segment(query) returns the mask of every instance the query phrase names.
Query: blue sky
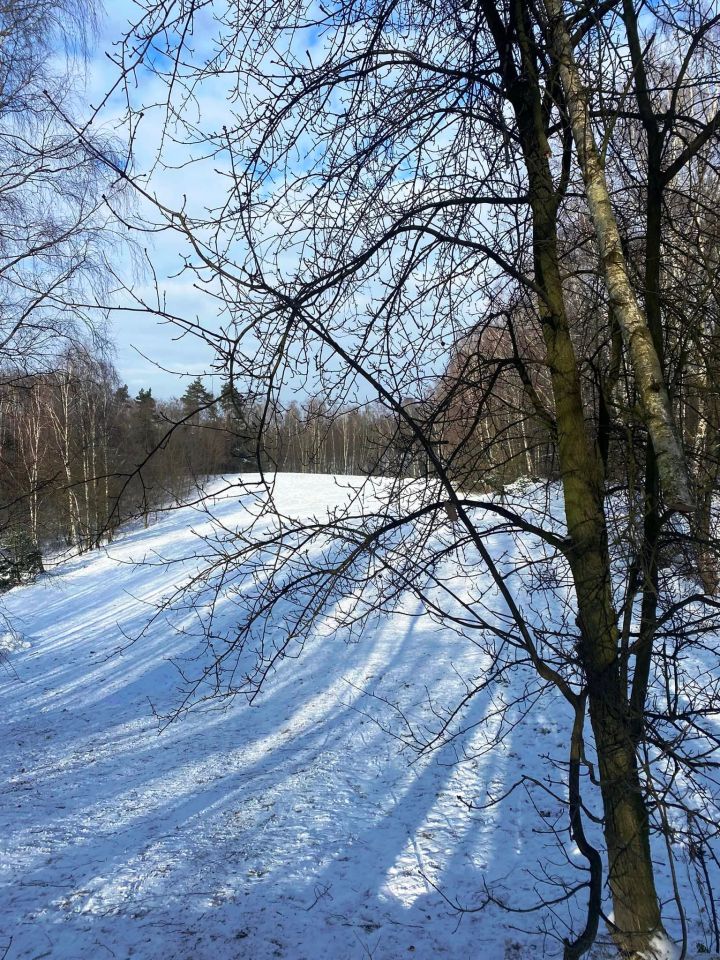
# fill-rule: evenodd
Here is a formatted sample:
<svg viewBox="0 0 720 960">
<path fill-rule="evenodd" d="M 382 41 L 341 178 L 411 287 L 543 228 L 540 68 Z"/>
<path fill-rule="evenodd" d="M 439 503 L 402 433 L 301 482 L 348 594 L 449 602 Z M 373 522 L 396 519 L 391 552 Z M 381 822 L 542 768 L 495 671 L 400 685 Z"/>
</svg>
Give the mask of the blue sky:
<svg viewBox="0 0 720 960">
<path fill-rule="evenodd" d="M 117 349 L 116 366 L 133 395 L 142 387 L 151 387 L 158 398 L 182 395 L 190 379 L 203 375 L 207 386 L 218 392 L 221 379 L 210 376 L 214 356 L 206 344 L 191 335 L 181 336 L 179 328 L 157 322 L 151 314 L 125 312 L 114 315 L 113 330 Z M 151 105 L 161 100 L 167 89 L 148 72 L 133 93 L 135 106 L 146 111 L 135 140 L 135 171 L 142 176 L 144 171 L 155 170 L 146 188 L 175 211 L 185 206 L 192 213 L 205 213 L 207 208 L 222 206 L 227 198 L 227 180 L 214 169 L 224 163 L 222 155 L 205 162 L 182 165 L 189 157 L 187 149 L 165 141 L 162 155 L 175 165 L 173 170 L 154 166 L 162 125 L 161 111 Z M 194 288 L 190 273 L 180 274 L 184 255 L 190 252 L 176 235 L 167 231 L 150 236 L 143 234 L 140 241 L 146 245 L 160 289 L 170 312 L 212 327 L 217 307 L 212 298 Z M 91 58 L 86 96 L 86 108 L 88 117 L 117 79 L 117 68 L 107 56 L 140 10 L 132 0 L 110 0 L 97 47 Z M 197 90 L 192 107 L 200 126 L 217 130 L 226 122 L 232 127 L 230 108 L 222 84 L 214 81 Z M 121 118 L 125 102 L 119 98 L 106 103 L 95 126 L 120 139 L 128 137 Z M 124 271 L 125 282 L 132 285 L 151 302 L 156 295 L 148 277 L 133 273 L 129 256 L 118 254 L 118 271 Z M 289 398 L 306 389 L 319 389 L 313 371 L 314 355 L 307 359 L 308 381 L 304 381 L 305 360 L 299 363 L 295 379 L 283 386 Z M 198 25 L 192 40 L 193 50 L 201 54 L 210 50 L 213 36 L 207 23 Z M 296 266 L 294 250 L 282 249 L 278 268 L 289 274 Z M 298 164 L 308 163 L 304 151 L 318 148 L 318 144 L 302 142 Z M 373 297 L 373 290 L 369 287 L 352 302 L 352 308 L 362 309 L 363 297 Z M 302 43 L 323 45 L 321 36 L 303 33 Z M 332 377 L 336 365 L 324 358 L 323 369 Z M 255 364 L 254 352 L 249 344 L 249 363 Z M 421 316 L 418 320 L 421 329 L 425 321 Z"/>
<path fill-rule="evenodd" d="M 190 379 L 203 374 L 208 386 L 218 386 L 219 381 L 207 375 L 212 361 L 212 352 L 194 338 L 180 337 L 178 330 L 157 321 L 150 315 L 124 312 L 113 315 L 112 328 L 116 346 L 116 367 L 133 394 L 141 387 L 151 386 L 154 394 L 160 397 L 176 396 L 182 393 Z M 193 288 L 186 278 L 176 276 L 182 261 L 183 248 L 177 238 L 168 233 L 142 237 L 142 244 L 146 245 L 161 287 L 170 307 L 189 317 L 206 317 L 211 308 L 205 297 Z M 101 21 L 101 32 L 90 58 L 87 80 L 80 109 L 86 116 L 100 102 L 116 77 L 116 70 L 107 55 L 139 8 L 129 0 L 110 0 Z M 191 168 L 188 172 L 156 172 L 152 182 L 153 189 L 169 202 L 177 205 L 177 197 L 197 191 L 197 172 Z M 135 285 L 139 292 L 149 292 L 149 277 L 134 269 L 129 257 L 119 252 L 116 268 L 126 281 Z M 103 110 L 99 118 L 99 127 L 123 140 L 127 135 L 118 120 L 120 101 L 111 101 Z M 153 146 L 145 137 L 138 145 L 137 166 L 141 169 L 149 164 Z"/>
</svg>

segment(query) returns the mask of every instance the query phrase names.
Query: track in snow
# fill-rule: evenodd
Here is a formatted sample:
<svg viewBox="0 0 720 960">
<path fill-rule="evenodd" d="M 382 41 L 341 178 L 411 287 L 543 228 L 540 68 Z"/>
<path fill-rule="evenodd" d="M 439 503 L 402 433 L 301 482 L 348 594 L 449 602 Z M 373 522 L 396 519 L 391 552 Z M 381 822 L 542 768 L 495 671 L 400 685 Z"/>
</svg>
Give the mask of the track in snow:
<svg viewBox="0 0 720 960">
<path fill-rule="evenodd" d="M 160 619 L 143 639 L 118 654 L 124 635 L 137 632 L 177 577 L 201 564 L 135 566 L 133 560 L 193 556 L 199 544 L 190 531 L 207 529 L 207 517 L 190 507 L 166 515 L 150 529 L 128 531 L 106 551 L 81 557 L 7 597 L 8 613 L 32 646 L 15 652 L 1 674 L 4 789 L 0 798 L 0 932 L 0 957 L 8 944 L 7 959 L 137 957 L 143 960 L 306 958 L 507 958 L 557 953 L 557 946 L 537 935 L 538 918 L 508 914 L 495 907 L 459 916 L 438 891 L 470 907 L 481 900 L 484 883 L 519 906 L 535 899 L 531 872 L 553 847 L 526 795 L 518 790 L 501 808 L 471 817 L 459 798 L 499 794 L 524 770 L 541 776 L 544 754 L 563 756 L 563 717 L 539 716 L 509 736 L 503 749 L 457 766 L 451 747 L 416 765 L 360 710 L 356 687 L 404 690 L 408 699 L 420 700 L 426 684 L 440 697 L 453 665 L 477 671 L 475 650 L 420 619 L 396 615 L 353 646 L 328 636 L 311 643 L 300 660 L 284 663 L 255 708 L 236 701 L 229 709 L 198 709 L 160 734 L 150 704 L 173 705 L 178 677 L 169 659 L 184 643 Z M 320 510 L 339 495 L 330 478 L 279 476 L 278 493 L 287 511 Z M 225 524 L 242 523 L 245 507 L 228 497 L 216 507 Z M 470 719 L 482 720 L 488 702 L 479 696 Z"/>
</svg>

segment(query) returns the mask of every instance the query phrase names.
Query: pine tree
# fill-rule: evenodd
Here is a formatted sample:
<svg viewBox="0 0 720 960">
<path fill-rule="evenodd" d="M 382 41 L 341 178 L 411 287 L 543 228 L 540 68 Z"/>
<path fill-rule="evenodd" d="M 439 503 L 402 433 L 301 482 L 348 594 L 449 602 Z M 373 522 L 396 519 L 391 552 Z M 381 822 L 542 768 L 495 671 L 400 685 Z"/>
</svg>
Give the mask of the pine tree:
<svg viewBox="0 0 720 960">
<path fill-rule="evenodd" d="M 201 378 L 197 377 L 187 388 L 181 399 L 183 407 L 184 416 L 190 418 L 189 422 L 196 425 L 218 419 L 213 405 L 214 399 L 213 393 L 206 389 Z"/>
</svg>

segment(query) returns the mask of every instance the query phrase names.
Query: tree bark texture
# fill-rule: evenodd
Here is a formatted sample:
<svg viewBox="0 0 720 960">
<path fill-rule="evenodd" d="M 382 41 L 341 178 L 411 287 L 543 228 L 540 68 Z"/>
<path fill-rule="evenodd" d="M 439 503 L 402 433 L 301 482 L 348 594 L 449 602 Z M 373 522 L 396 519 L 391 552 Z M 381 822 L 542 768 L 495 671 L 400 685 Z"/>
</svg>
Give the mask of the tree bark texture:
<svg viewBox="0 0 720 960">
<path fill-rule="evenodd" d="M 559 455 L 568 532 L 572 545 L 569 558 L 576 592 L 581 640 L 578 653 L 587 681 L 588 702 L 597 751 L 604 813 L 604 831 L 608 857 L 608 879 L 613 901 L 617 942 L 624 950 L 641 951 L 662 928 L 649 842 L 649 823 L 638 770 L 627 692 L 620 667 L 617 616 L 612 599 L 610 559 L 604 507 L 603 470 L 585 420 L 578 363 L 570 334 L 559 265 L 557 242 L 557 197 L 551 175 L 538 85 L 532 78 L 532 53 L 526 48 L 522 73 L 511 85 L 509 93 L 516 115 L 528 177 L 529 197 L 532 210 L 535 280 L 544 292 L 539 307 L 554 397 Z"/>
<path fill-rule="evenodd" d="M 693 502 L 684 454 L 674 421 L 662 367 L 649 326 L 632 286 L 617 224 L 611 203 L 603 166 L 590 123 L 587 98 L 575 60 L 561 0 L 546 0 L 553 48 L 587 199 L 599 247 L 602 270 L 610 302 L 620 325 L 633 369 L 645 421 L 655 453 L 657 466 L 668 507 L 687 514 L 693 512 Z"/>
</svg>

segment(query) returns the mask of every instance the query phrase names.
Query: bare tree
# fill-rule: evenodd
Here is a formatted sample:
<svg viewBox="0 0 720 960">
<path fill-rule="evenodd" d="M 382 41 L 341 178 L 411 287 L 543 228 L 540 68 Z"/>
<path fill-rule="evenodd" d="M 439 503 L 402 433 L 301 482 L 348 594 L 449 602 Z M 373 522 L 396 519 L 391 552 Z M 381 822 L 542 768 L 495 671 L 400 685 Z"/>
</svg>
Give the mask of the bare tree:
<svg viewBox="0 0 720 960">
<path fill-rule="evenodd" d="M 22 496 L 29 497 L 28 536 L 38 546 L 40 496 L 48 479 L 45 473 L 52 455 L 46 445 L 49 410 L 59 411 L 48 401 L 50 382 L 42 377 L 64 367 L 63 353 L 101 349 L 108 338 L 100 303 L 107 302 L 111 276 L 109 250 L 126 243 L 105 199 L 109 197 L 121 203 L 117 177 L 97 162 L 96 154 L 78 141 L 56 109 L 60 103 L 66 116 L 78 109 L 88 43 L 96 31 L 99 8 L 82 0 L 1 0 L 0 5 L 0 371 L 0 390 L 11 408 L 19 414 L 21 455 L 26 475 Z M 71 517 L 71 541 L 78 542 L 80 524 L 79 501 L 84 500 L 84 527 L 96 525 L 89 515 L 92 497 L 89 488 L 82 494 L 70 482 L 69 411 L 66 407 L 59 436 L 65 436 L 67 496 Z M 0 482 L 8 498 L 2 505 L 3 514 L 24 514 L 14 499 L 19 489 L 10 475 L 0 478 Z M 84 477 L 102 472 L 90 449 Z M 93 148 L 112 149 L 108 139 L 92 137 Z"/>
<path fill-rule="evenodd" d="M 85 147 L 79 146 L 56 115 L 54 101 L 62 101 L 66 110 L 71 111 L 86 38 L 94 28 L 94 9 L 77 0 L 8 0 L 0 6 L 0 216 L 2 223 L 0 251 L 0 301 L 3 307 L 0 331 L 0 356 L 4 367 L 33 370 L 58 353 L 59 338 L 73 339 L 99 328 L 100 314 L 81 311 L 79 304 L 89 288 L 100 288 L 108 276 L 106 256 L 108 244 L 116 240 L 103 192 L 113 192 L 112 181 Z"/>
<path fill-rule="evenodd" d="M 166 129 L 219 167 L 228 192 L 210 209 L 191 196 L 173 206 L 157 201 L 145 181 L 133 184 L 156 208 L 159 226 L 177 231 L 188 243 L 186 269 L 220 306 L 224 322 L 217 328 L 165 314 L 160 300 L 147 306 L 215 346 L 218 368 L 255 407 L 256 461 L 263 472 L 263 443 L 288 381 L 320 398 L 313 422 L 331 421 L 349 403 L 378 402 L 387 412 L 370 471 L 393 473 L 328 520 L 301 522 L 280 515 L 265 473 L 262 521 L 225 548 L 215 572 L 220 592 L 244 571 L 255 585 L 234 635 L 216 634 L 206 618 L 209 664 L 190 686 L 187 698 L 257 693 L 278 659 L 294 653 L 324 614 L 351 632 L 410 590 L 437 619 L 483 645 L 495 667 L 437 719 L 432 735 L 410 734 L 422 751 L 443 742 L 474 695 L 511 669 L 528 669 L 538 690 L 552 688 L 566 701 L 574 719 L 568 738 L 567 794 L 569 833 L 586 860 L 585 878 L 564 895 L 587 898 L 582 928 L 566 932 L 566 957 L 580 957 L 594 941 L 603 911 L 603 872 L 608 876 L 614 938 L 627 956 L 649 956 L 665 938 L 651 855 L 651 832 L 669 834 L 668 818 L 677 806 L 707 840 L 712 820 L 681 786 L 690 779 L 714 810 L 718 802 L 711 775 L 718 684 L 699 685 L 687 663 L 716 625 L 716 605 L 677 564 L 693 504 L 666 354 L 672 328 L 668 277 L 675 251 L 661 248 L 667 196 L 690 163 L 714 164 L 718 120 L 706 110 L 718 80 L 717 17 L 702 4 L 664 5 L 654 15 L 670 55 L 656 56 L 631 3 L 589 3 L 566 11 L 561 3 L 341 2 L 327 5 L 187 3 L 150 4 L 117 58 L 135 126 L 162 110 Z M 562 488 L 562 515 L 473 495 L 467 467 L 455 470 L 483 428 L 494 456 L 497 435 L 528 420 L 543 423 Z M 489 572 L 504 609 L 448 586 L 442 565 L 451 557 L 471 581 L 478 564 Z M 493 555 L 489 532 L 499 523 L 536 545 L 523 574 Z M 232 106 L 221 129 L 207 126 L 186 108 L 219 82 L 228 82 Z M 141 118 L 133 81 L 147 64 L 166 85 L 167 99 Z M 555 595 L 558 618 L 548 629 L 529 616 L 528 583 Z M 585 795 L 598 789 L 602 807 L 602 853 L 588 837 Z M 210 54 L 185 42 L 199 23 L 216 33 Z M 510 389 L 523 398 L 526 412 L 503 423 L 500 412 Z M 638 252 L 623 225 L 639 219 L 646 229 L 646 247 Z M 448 419 L 473 397 L 448 450 Z M 597 759 L 597 780 L 585 741 L 587 710 Z M 623 450 L 624 468 L 610 468 L 610 441 Z M 283 604 L 284 624 L 268 635 L 267 624 Z M 526 450 L 509 434 L 506 460 Z M 426 480 L 407 482 L 422 462 Z M 638 457 L 646 462 L 638 477 L 630 468 Z"/>
</svg>

